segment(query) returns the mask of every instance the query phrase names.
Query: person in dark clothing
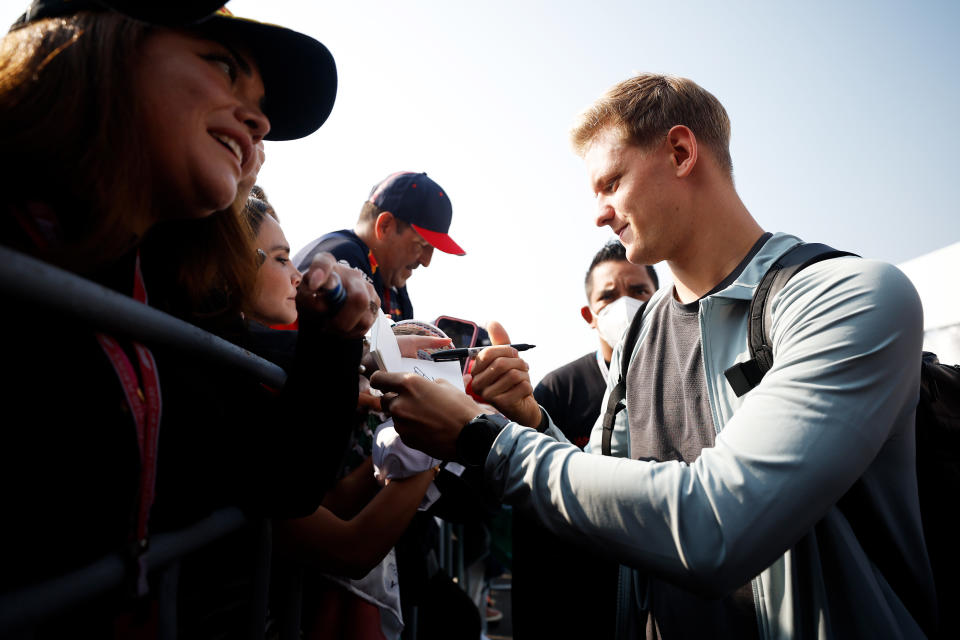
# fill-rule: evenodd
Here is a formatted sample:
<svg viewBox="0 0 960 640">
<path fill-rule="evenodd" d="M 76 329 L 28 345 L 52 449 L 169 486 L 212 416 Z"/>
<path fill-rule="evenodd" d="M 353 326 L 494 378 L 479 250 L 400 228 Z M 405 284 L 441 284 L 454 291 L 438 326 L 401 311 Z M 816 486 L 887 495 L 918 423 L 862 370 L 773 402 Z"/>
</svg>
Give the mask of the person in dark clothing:
<svg viewBox="0 0 960 640">
<path fill-rule="evenodd" d="M 547 637 L 613 638 L 616 609 L 617 565 L 580 546 L 562 540 L 532 518 L 514 511 L 512 601 L 514 636 L 519 640 Z M 599 348 L 547 374 L 534 390 L 534 397 L 570 441 L 583 448 L 600 413 L 612 350 L 633 314 L 619 301 L 624 298 L 641 303 L 649 299 L 659 286 L 656 271 L 650 265 L 634 265 L 627 260 L 624 245 L 616 241 L 604 245 L 591 260 L 584 282 L 587 302 L 580 311 L 584 320 L 598 332 Z M 571 615 L 544 615 L 551 611 L 577 612 Z"/>
<path fill-rule="evenodd" d="M 0 237 L 5 247 L 55 265 L 136 300 L 227 335 L 247 336 L 238 313 L 250 295 L 258 258 L 239 212 L 259 165 L 261 140 L 304 137 L 320 126 L 332 108 L 337 77 L 332 57 L 321 43 L 286 29 L 235 18 L 222 10 L 190 28 L 172 29 L 145 24 L 92 2 L 37 0 L 4 38 L 0 51 L 0 168 L 6 200 L 0 206 Z M 153 534 L 186 526 L 224 506 L 239 506 L 253 516 L 293 517 L 313 513 L 333 479 L 347 433 L 318 429 L 298 417 L 315 413 L 318 390 L 353 413 L 361 339 L 380 301 L 359 275 L 327 259 L 307 273 L 297 296 L 303 321 L 285 386 L 278 396 L 236 371 L 164 345 L 143 344 L 128 335 L 51 314 L 44 305 L 9 296 L 18 313 L 3 313 L 4 362 L 17 373 L 0 389 L 0 400 L 17 427 L 4 429 L 0 452 L 1 508 L 9 524 L 0 535 L 0 593 L 5 594 L 83 566 L 110 552 L 126 553 L 134 560 Z M 83 621 L 46 621 L 51 636 L 108 637 L 122 599 L 111 598 Z M 186 592 L 204 595 L 198 581 L 181 579 L 180 622 L 204 617 Z M 335 269 L 349 295 L 340 312 L 332 315 L 320 290 L 331 288 Z M 182 572 L 218 584 L 219 576 L 193 571 L 188 560 Z M 237 552 L 231 545 L 216 543 L 207 550 Z M 318 353 L 330 364 L 317 367 Z M 135 579 L 138 596 L 145 584 Z"/>
<path fill-rule="evenodd" d="M 448 194 L 425 173 L 399 172 L 388 176 L 372 188 L 353 230 L 340 230 L 322 236 L 300 251 L 293 261 L 302 269 L 317 252 L 325 251 L 363 272 L 372 282 L 381 300 L 381 310 L 395 321 L 414 319 L 414 312 L 406 284 L 416 268 L 430 265 L 434 249 L 456 255 L 465 255 L 464 251 L 448 234 L 452 216 L 452 208 Z M 426 585 L 426 578 L 422 575 L 427 564 L 423 552 L 433 544 L 435 524 L 430 516 L 420 513 L 397 546 L 404 617 L 408 619 L 412 616 L 412 606 L 421 600 L 413 585 Z"/>
<path fill-rule="evenodd" d="M 429 266 L 434 248 L 449 254 L 464 255 L 464 250 L 447 235 L 453 214 L 449 198 L 441 187 L 424 173 L 400 172 L 392 174 L 372 188 L 354 229 L 337 231 L 325 235 L 311 243 L 297 254 L 293 262 L 302 270 L 308 266 L 313 255 L 321 251 L 330 252 L 339 260 L 363 271 L 372 282 L 381 301 L 381 309 L 396 321 L 413 318 L 413 308 L 405 284 L 416 268 Z"/>
<path fill-rule="evenodd" d="M 534 394 L 540 405 L 544 407 L 567 438 L 582 448 L 586 446 L 591 431 L 599 414 L 602 396 L 606 388 L 606 375 L 614 347 L 642 302 L 647 301 L 660 286 L 656 270 L 651 265 L 634 265 L 627 260 L 624 246 L 615 240 L 601 248 L 593 258 L 586 274 L 584 283 L 587 302 L 581 309 L 582 318 L 597 331 L 599 346 L 597 351 L 583 356 L 547 374 L 535 389 Z"/>
<path fill-rule="evenodd" d="M 336 637 L 342 624 L 362 638 L 373 629 L 375 637 L 398 638 L 403 624 L 399 614 L 399 596 L 395 580 L 389 589 L 382 576 L 395 577 L 396 566 L 392 548 L 414 516 L 437 470 L 432 468 L 405 476 L 392 477 L 382 489 L 375 477 L 373 459 L 369 457 L 344 474 L 325 498 L 321 506 L 308 516 L 274 521 L 275 564 L 281 572 L 303 570 L 302 627 L 307 638 Z M 289 258 L 289 247 L 275 212 L 268 202 L 251 196 L 243 212 L 251 225 L 262 262 L 258 270 L 255 292 L 243 313 L 255 338 L 249 349 L 285 368 L 295 361 L 291 347 L 296 344 L 297 331 L 271 329 L 271 325 L 288 325 L 296 321 L 298 310 L 293 303 L 301 276 Z M 320 426 L 335 418 L 339 424 L 356 424 L 356 415 L 345 416 L 336 403 L 343 400 L 324 396 L 321 389 L 316 397 L 322 411 L 302 418 Z M 449 345 L 450 339 L 408 335 L 397 338 L 403 355 L 414 356 L 418 350 Z M 379 399 L 367 393 L 365 401 L 379 407 Z M 351 373 L 355 381 L 359 376 L 356 369 Z M 372 608 L 367 602 L 379 603 Z"/>
</svg>

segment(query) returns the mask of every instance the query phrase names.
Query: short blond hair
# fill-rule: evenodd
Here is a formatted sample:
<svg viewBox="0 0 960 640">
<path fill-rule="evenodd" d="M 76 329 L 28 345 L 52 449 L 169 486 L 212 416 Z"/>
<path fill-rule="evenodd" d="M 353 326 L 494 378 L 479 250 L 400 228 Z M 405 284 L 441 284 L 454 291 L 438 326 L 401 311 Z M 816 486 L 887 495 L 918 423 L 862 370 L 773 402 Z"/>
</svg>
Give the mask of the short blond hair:
<svg viewBox="0 0 960 640">
<path fill-rule="evenodd" d="M 611 128 L 619 130 L 630 144 L 646 149 L 660 143 L 673 126 L 684 125 L 692 131 L 699 142 L 710 149 L 722 170 L 732 177 L 732 162 L 729 151 L 730 123 L 725 109 L 716 97 L 689 79 L 679 77 L 647 73 L 634 76 L 615 85 L 579 115 L 571 132 L 571 142 L 576 153 L 581 156 L 598 135 Z"/>
</svg>

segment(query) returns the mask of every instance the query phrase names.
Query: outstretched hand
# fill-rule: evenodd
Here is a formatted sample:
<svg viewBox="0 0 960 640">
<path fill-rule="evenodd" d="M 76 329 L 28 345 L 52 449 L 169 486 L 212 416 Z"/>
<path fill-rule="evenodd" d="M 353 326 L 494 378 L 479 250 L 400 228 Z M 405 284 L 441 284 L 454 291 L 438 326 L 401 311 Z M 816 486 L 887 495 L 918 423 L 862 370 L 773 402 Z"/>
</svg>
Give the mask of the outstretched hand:
<svg viewBox="0 0 960 640">
<path fill-rule="evenodd" d="M 455 460 L 457 439 L 463 427 L 471 420 L 484 411 L 474 400 L 457 388 L 443 380 L 433 381 L 412 373 L 392 373 L 377 371 L 371 377 L 371 385 L 386 394 L 381 398 L 382 408 L 393 416 L 394 424 L 404 443 L 442 460 Z"/>
<path fill-rule="evenodd" d="M 297 305 L 301 318 L 313 318 L 327 331 L 351 338 L 361 338 L 373 324 L 379 312 L 380 300 L 374 288 L 361 271 L 338 263 L 332 254 L 322 252 L 315 255 L 298 288 Z M 345 295 L 341 302 L 333 302 L 331 294 L 339 284 Z"/>
</svg>

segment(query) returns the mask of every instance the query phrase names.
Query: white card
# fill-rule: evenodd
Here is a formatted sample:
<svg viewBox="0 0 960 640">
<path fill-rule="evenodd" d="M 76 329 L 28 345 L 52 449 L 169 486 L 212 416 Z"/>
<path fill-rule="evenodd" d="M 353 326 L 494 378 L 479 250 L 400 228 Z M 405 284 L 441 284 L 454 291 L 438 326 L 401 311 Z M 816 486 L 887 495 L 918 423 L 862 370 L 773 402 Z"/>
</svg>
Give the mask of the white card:
<svg viewBox="0 0 960 640">
<path fill-rule="evenodd" d="M 436 362 L 432 360 L 405 357 L 401 355 L 396 337 L 393 333 L 390 318 L 381 312 L 368 334 L 371 354 L 376 361 L 379 369 L 390 372 L 404 372 L 415 373 L 431 380 L 443 379 L 462 391 L 465 391 L 460 363 L 456 360 L 452 361 Z"/>
</svg>

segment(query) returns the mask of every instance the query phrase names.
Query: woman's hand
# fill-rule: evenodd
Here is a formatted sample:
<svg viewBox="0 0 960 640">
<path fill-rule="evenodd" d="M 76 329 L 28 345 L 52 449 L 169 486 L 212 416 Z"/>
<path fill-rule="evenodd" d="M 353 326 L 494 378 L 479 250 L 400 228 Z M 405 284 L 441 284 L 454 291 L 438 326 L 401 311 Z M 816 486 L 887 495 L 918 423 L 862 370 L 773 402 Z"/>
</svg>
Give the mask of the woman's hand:
<svg viewBox="0 0 960 640">
<path fill-rule="evenodd" d="M 400 351 L 403 357 L 416 358 L 420 349 L 426 350 L 439 348 L 450 345 L 453 341 L 449 338 L 444 338 L 409 334 L 396 336 Z"/>
<path fill-rule="evenodd" d="M 245 204 L 254 185 L 265 160 L 265 153 L 263 141 L 261 140 L 254 145 L 254 151 L 250 159 L 243 169 L 244 172 L 238 183 L 237 194 L 238 201 L 241 206 Z"/>
<path fill-rule="evenodd" d="M 361 271 L 338 263 L 331 253 L 322 252 L 315 255 L 298 288 L 297 306 L 303 320 L 319 322 L 324 330 L 350 338 L 361 338 L 372 325 L 379 314 L 380 300 L 373 286 Z"/>
<path fill-rule="evenodd" d="M 361 392 L 358 396 L 358 409 L 370 410 L 379 412 L 382 411 L 381 402 L 381 396 L 375 395 L 369 392 Z"/>
</svg>

